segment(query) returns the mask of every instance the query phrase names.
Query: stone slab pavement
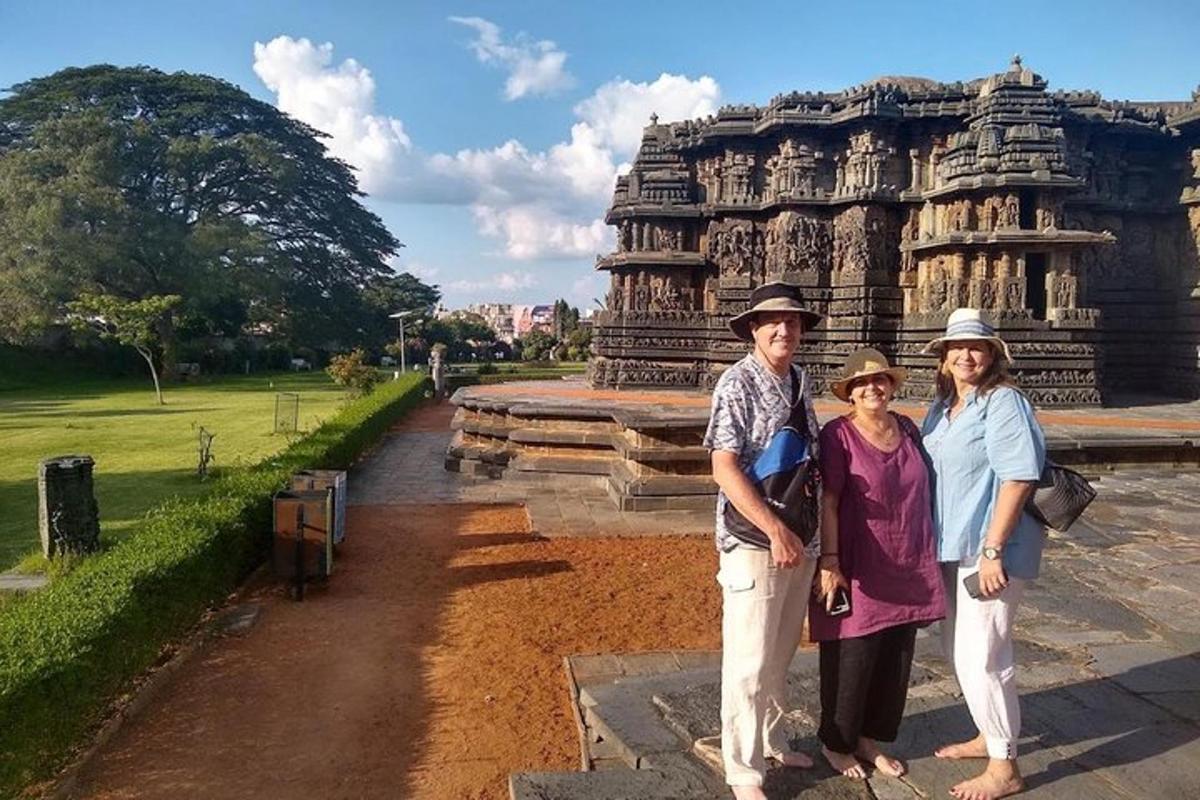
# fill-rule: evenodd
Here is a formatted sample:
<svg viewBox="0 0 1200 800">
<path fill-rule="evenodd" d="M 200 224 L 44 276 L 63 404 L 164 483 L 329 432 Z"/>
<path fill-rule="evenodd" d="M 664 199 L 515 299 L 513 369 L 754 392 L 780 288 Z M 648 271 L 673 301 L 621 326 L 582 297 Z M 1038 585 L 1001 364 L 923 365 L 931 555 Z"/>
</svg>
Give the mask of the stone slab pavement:
<svg viewBox="0 0 1200 800">
<path fill-rule="evenodd" d="M 1105 474 L 1098 484 L 1099 496 L 1083 520 L 1067 534 L 1051 534 L 1040 579 L 1027 591 L 1017 622 L 1018 676 L 1024 717 L 1020 757 L 1028 786 L 1022 797 L 1068 800 L 1200 797 L 1200 473 L 1144 470 Z M 591 800 L 601 798 L 728 798 L 719 776 L 719 668 L 719 652 L 574 655 L 567 663 L 578 706 L 584 757 L 592 772 L 514 774 L 509 788 L 517 800 Z M 822 764 L 812 771 L 772 770 L 766 789 L 771 798 L 921 798 L 947 796 L 948 788 L 979 770 L 980 764 L 934 759 L 934 747 L 974 733 L 951 671 L 941 656 L 937 626 L 921 631 L 905 720 L 893 750 L 909 762 L 909 774 L 899 781 L 873 773 L 867 782 L 849 782 Z M 792 710 L 787 717 L 795 746 L 813 754 L 819 749 L 813 733 L 818 716 L 816 653 L 810 648 L 796 654 L 789 679 Z"/>
<path fill-rule="evenodd" d="M 501 481 L 447 471 L 442 467 L 446 451 L 453 434 L 449 426 L 456 407 L 445 402 L 424 415 L 427 430 L 390 432 L 375 450 L 353 467 L 349 481 L 349 504 L 436 503 L 524 503 L 529 514 L 533 531 L 545 536 L 605 536 L 712 535 L 712 513 L 691 511 L 621 512 L 608 497 L 604 478 L 594 476 L 507 472 Z"/>
</svg>

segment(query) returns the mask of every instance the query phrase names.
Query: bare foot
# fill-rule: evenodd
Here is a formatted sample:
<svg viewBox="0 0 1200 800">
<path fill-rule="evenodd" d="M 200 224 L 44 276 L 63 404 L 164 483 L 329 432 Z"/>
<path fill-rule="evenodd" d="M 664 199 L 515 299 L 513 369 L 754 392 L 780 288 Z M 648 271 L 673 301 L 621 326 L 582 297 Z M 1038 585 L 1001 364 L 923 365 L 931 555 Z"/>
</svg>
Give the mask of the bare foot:
<svg viewBox="0 0 1200 800">
<path fill-rule="evenodd" d="M 768 800 L 761 786 L 745 785 L 733 786 L 730 787 L 736 800 Z"/>
<path fill-rule="evenodd" d="M 833 769 L 848 778 L 856 780 L 865 780 L 866 772 L 862 765 L 853 754 L 845 754 L 832 751 L 823 745 L 821 751 L 827 761 Z"/>
<path fill-rule="evenodd" d="M 935 757 L 950 759 L 981 758 L 987 758 L 986 743 L 982 734 L 971 740 L 939 747 L 935 752 Z"/>
<path fill-rule="evenodd" d="M 881 751 L 874 740 L 866 737 L 859 737 L 855 754 L 858 758 L 874 765 L 882 774 L 897 778 L 906 773 L 906 765 L 901 761 L 891 757 Z"/>
<path fill-rule="evenodd" d="M 1022 791 L 1024 787 L 1023 781 L 1013 762 L 993 759 L 986 770 L 974 778 L 959 783 L 950 790 L 950 794 L 961 800 L 996 800 Z"/>
<path fill-rule="evenodd" d="M 793 751 L 789 749 L 770 756 L 780 764 L 785 767 L 808 769 L 814 766 L 813 758 L 803 752 Z"/>
</svg>

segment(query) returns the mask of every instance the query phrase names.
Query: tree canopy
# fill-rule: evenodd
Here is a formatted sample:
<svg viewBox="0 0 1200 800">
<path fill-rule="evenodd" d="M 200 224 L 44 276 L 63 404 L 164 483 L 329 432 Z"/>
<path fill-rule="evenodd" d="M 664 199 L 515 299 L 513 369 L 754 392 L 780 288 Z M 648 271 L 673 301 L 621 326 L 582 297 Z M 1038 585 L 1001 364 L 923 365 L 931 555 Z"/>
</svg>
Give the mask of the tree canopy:
<svg viewBox="0 0 1200 800">
<path fill-rule="evenodd" d="M 175 315 L 163 315 L 157 329 L 170 367 L 176 334 L 173 320 L 201 316 L 235 326 L 254 324 L 305 345 L 340 339 L 356 344 L 397 295 L 419 295 L 423 304 L 436 289 L 392 274 L 385 261 L 401 246 L 376 215 L 366 209 L 352 169 L 326 152 L 322 134 L 226 82 L 208 76 L 102 65 L 64 70 L 14 86 L 0 104 L 0 301 L 9 312 L 0 324 L 0 336 L 18 337 L 60 316 L 65 303 L 87 292 L 136 301 L 153 296 L 180 295 L 183 303 Z"/>
</svg>

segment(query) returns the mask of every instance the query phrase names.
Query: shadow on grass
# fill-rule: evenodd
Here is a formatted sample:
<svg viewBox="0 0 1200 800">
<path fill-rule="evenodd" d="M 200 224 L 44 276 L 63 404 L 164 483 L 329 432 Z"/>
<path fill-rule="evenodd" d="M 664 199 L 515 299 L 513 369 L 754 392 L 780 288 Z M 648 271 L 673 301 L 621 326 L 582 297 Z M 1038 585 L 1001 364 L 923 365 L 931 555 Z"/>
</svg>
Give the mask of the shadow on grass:
<svg viewBox="0 0 1200 800">
<path fill-rule="evenodd" d="M 212 485 L 212 479 L 202 483 L 191 469 L 171 469 L 99 474 L 95 477 L 94 484 L 99 510 L 102 542 L 113 543 L 135 531 L 139 520 L 150 509 L 172 496 L 196 497 Z M 38 530 L 37 464 L 30 466 L 31 476 L 26 480 L 0 481 L 0 556 L 0 571 L 6 570 L 31 553 L 40 550 Z"/>
<path fill-rule="evenodd" d="M 42 418 L 50 417 L 73 418 L 94 418 L 136 416 L 157 416 L 188 413 L 197 413 L 197 409 L 191 408 L 172 408 L 168 406 L 157 406 L 148 408 L 132 409 L 101 409 L 80 411 L 76 410 L 64 410 L 21 412 L 26 416 Z"/>
</svg>

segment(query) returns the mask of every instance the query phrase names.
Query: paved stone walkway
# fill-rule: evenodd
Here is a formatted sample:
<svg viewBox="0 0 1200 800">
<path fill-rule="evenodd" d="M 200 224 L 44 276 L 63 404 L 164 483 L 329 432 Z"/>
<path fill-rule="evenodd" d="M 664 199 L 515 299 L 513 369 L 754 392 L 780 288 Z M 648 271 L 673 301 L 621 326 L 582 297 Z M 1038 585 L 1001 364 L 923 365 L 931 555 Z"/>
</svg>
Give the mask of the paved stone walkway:
<svg viewBox="0 0 1200 800">
<path fill-rule="evenodd" d="M 1063 800 L 1102 798 L 1200 798 L 1200 474 L 1142 470 L 1103 476 L 1097 501 L 1068 535 L 1052 535 L 1039 581 L 1029 590 L 1018 617 L 1018 674 L 1024 718 L 1021 761 L 1028 782 L 1023 797 Z M 570 663 L 576 687 L 586 762 L 595 773 L 517 775 L 512 780 L 513 796 L 522 800 L 713 798 L 728 797 L 717 776 L 719 754 L 710 738 L 719 732 L 719 653 L 651 653 L 572 657 Z M 948 665 L 942 660 L 935 627 L 921 633 L 905 722 L 894 751 L 909 761 L 910 773 L 900 781 L 873 774 L 867 783 L 849 782 L 821 764 L 815 771 L 777 770 L 770 774 L 767 793 L 774 798 L 943 798 L 950 787 L 979 769 L 978 763 L 940 761 L 931 755 L 935 746 L 971 735 L 970 723 Z M 815 652 L 799 652 L 790 675 L 794 744 L 812 754 L 818 749 L 812 732 L 819 714 Z"/>
<path fill-rule="evenodd" d="M 678 535 L 711 535 L 711 514 L 681 511 L 622 514 L 607 496 L 604 477 L 509 472 L 502 481 L 445 471 L 442 466 L 451 436 L 450 423 L 456 408 L 448 403 L 439 407 L 439 414 L 427 413 L 429 430 L 388 435 L 377 449 L 354 468 L 350 477 L 350 504 L 384 504 L 402 502 L 441 503 L 525 503 L 534 532 L 547 536 L 643 536 L 663 534 Z"/>
<path fill-rule="evenodd" d="M 1022 760 L 1029 781 L 1025 797 L 1083 798 L 1200 797 L 1200 473 L 1145 469 L 1102 474 L 1098 481 L 1100 497 L 1068 535 L 1052 534 L 1041 579 L 1029 591 L 1017 623 L 1025 720 Z M 646 653 L 579 656 L 570 659 L 579 714 L 583 762 L 592 772 L 514 774 L 509 789 L 518 800 L 713 798 L 728 796 L 715 769 L 710 736 L 717 732 L 718 653 Z M 351 503 L 381 503 L 409 497 L 425 502 L 524 502 L 535 530 L 546 535 L 645 535 L 663 532 L 708 534 L 712 521 L 706 512 L 619 513 L 596 478 L 515 474 L 496 481 L 441 471 L 452 408 L 447 405 L 426 431 L 389 439 L 353 472 Z M 922 635 L 905 726 L 895 749 L 910 761 L 911 775 L 900 781 L 873 776 L 868 783 L 853 783 L 822 767 L 810 772 L 774 771 L 768 786 L 773 798 L 909 798 L 941 796 L 977 766 L 933 759 L 933 747 L 971 732 L 951 671 L 941 659 L 935 629 Z M 1151 440 L 1158 435 L 1192 438 L 1200 429 L 1199 404 L 1169 404 L 1116 410 L 1043 412 L 1048 436 Z M 796 745 L 815 752 L 816 666 L 812 651 L 798 653 L 791 678 Z M 822 417 L 838 412 L 836 405 L 821 403 Z"/>
</svg>

